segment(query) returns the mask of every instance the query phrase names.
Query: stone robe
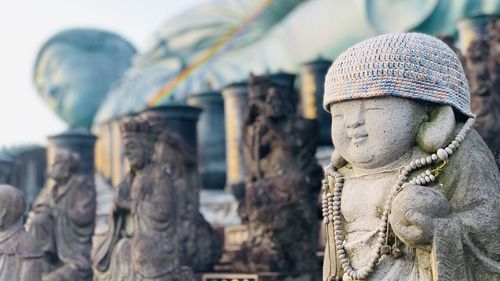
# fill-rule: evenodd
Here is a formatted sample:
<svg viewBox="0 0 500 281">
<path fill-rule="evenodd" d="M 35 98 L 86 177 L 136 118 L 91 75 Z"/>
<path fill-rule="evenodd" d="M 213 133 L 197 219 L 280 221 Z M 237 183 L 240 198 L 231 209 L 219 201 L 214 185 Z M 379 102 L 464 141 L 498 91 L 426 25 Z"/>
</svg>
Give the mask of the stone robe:
<svg viewBox="0 0 500 281">
<path fill-rule="evenodd" d="M 453 211 L 447 217 L 434 219 L 434 237 L 429 247 L 413 248 L 401 243 L 402 257 L 395 259 L 391 255 L 383 256 L 373 272 L 366 280 L 431 281 L 487 281 L 500 280 L 500 175 L 490 151 L 484 142 L 475 130 L 471 130 L 456 152 L 451 155 L 448 164 L 436 183 L 428 187 L 443 193 L 450 203 Z M 347 179 L 344 184 L 341 209 L 346 242 L 345 247 L 354 267 L 358 269 L 366 264 L 378 238 L 376 230 L 380 224 L 381 211 L 392 186 L 396 181 L 398 172 L 359 179 Z M 340 263 L 336 257 L 333 224 L 327 226 L 328 235 L 323 272 L 323 280 L 327 280 L 329 276 L 343 276 Z M 345 177 L 351 175 L 349 166 L 339 170 Z M 422 152 L 416 147 L 412 159 L 423 156 Z M 345 275 L 343 280 L 352 280 Z"/>
<path fill-rule="evenodd" d="M 90 254 L 92 246 L 92 238 L 95 226 L 96 200 L 96 195 L 92 176 L 74 175 L 64 184 L 56 184 L 44 188 L 34 203 L 27 226 L 28 230 L 40 244 L 45 255 L 44 280 L 66 280 L 70 281 L 77 280 L 92 280 L 92 269 L 90 259 Z"/>
<path fill-rule="evenodd" d="M 246 168 L 244 194 L 239 203 L 239 213 L 248 229 L 249 238 L 241 247 L 233 264 L 233 270 L 245 272 L 285 272 L 290 275 L 309 274 L 317 271 L 316 251 L 317 215 L 318 210 L 317 199 L 321 176 L 321 169 L 316 163 L 314 155 L 316 148 L 316 139 L 312 138 L 318 133 L 316 123 L 293 115 L 285 115 L 274 118 L 261 113 L 257 116 L 252 115 L 257 111 L 254 106 L 250 106 L 247 111 L 243 140 L 243 150 Z"/>
<path fill-rule="evenodd" d="M 178 248 L 176 241 L 176 211 L 175 190 L 171 178 L 163 167 L 149 165 L 140 173 L 128 174 L 124 180 L 118 187 L 115 196 L 114 210 L 111 215 L 109 229 L 106 237 L 102 244 L 97 248 L 95 256 L 96 280 L 127 281 L 158 281 L 182 279 L 180 270 Z"/>
<path fill-rule="evenodd" d="M 42 272 L 41 261 L 42 263 L 42 254 L 32 237 L 19 225 L 6 233 L 0 234 L 0 281 L 40 281 Z"/>
</svg>

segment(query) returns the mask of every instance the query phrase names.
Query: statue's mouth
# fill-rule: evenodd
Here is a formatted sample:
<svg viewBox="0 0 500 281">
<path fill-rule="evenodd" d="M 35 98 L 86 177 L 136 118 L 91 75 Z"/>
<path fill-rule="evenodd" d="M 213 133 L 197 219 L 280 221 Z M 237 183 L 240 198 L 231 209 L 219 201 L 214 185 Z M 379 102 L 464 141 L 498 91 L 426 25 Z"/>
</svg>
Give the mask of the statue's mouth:
<svg viewBox="0 0 500 281">
<path fill-rule="evenodd" d="M 358 132 L 353 135 L 351 140 L 353 144 L 360 144 L 366 141 L 368 137 L 368 134 L 366 133 L 358 133 Z"/>
</svg>

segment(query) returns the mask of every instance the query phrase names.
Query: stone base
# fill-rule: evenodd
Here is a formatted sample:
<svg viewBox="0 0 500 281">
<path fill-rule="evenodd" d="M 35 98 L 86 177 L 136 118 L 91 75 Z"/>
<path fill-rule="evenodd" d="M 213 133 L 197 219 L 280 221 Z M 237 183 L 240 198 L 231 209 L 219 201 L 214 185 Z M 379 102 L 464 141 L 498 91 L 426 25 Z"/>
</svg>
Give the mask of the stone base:
<svg viewBox="0 0 500 281">
<path fill-rule="evenodd" d="M 206 273 L 201 276 L 201 281 L 286 281 L 313 281 L 320 280 L 320 271 L 316 274 L 307 273 L 302 275 L 292 276 L 286 273 L 272 272 L 264 272 L 260 273 L 251 274 L 247 273 Z"/>
</svg>

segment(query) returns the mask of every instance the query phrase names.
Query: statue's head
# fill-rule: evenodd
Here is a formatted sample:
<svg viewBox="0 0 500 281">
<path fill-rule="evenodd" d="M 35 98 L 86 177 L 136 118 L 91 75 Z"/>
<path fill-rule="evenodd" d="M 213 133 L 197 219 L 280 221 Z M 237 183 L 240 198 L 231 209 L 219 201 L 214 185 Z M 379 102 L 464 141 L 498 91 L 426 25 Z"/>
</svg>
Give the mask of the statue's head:
<svg viewBox="0 0 500 281">
<path fill-rule="evenodd" d="M 120 128 L 124 142 L 124 146 L 125 156 L 129 162 L 132 169 L 135 170 L 141 170 L 147 164 L 151 162 L 154 152 L 157 135 L 155 128 L 145 119 L 138 117 L 134 117 L 126 119 L 120 123 Z"/>
<path fill-rule="evenodd" d="M 11 186 L 7 185 L 0 185 L 0 231 L 8 229 L 14 225 L 22 225 L 22 221 L 23 215 L 26 209 L 26 204 L 25 197 L 23 192 Z"/>
<path fill-rule="evenodd" d="M 135 51 L 134 47 L 126 40 L 115 34 L 93 29 L 69 29 L 56 34 L 43 45 L 38 54 L 34 69 L 34 80 L 36 88 L 41 96 L 56 113 L 72 127 L 79 127 L 90 128 L 95 114 L 113 84 L 119 80 L 131 64 L 131 58 Z"/>
<path fill-rule="evenodd" d="M 72 175 L 78 171 L 80 164 L 80 158 L 78 154 L 74 152 L 68 150 L 62 149 L 58 149 L 55 154 L 54 160 L 51 166 L 48 171 L 48 176 L 57 182 L 66 181 Z"/>
<path fill-rule="evenodd" d="M 325 81 L 324 108 L 332 114 L 332 139 L 335 147 L 334 162 L 347 162 L 357 167 L 369 169 L 382 167 L 400 159 L 417 145 L 423 152 L 432 153 L 452 139 L 457 119 L 463 119 L 474 116 L 470 110 L 469 99 L 469 90 L 466 78 L 458 57 L 446 44 L 431 36 L 415 33 L 381 35 L 358 43 L 339 56 L 328 71 Z"/>
<path fill-rule="evenodd" d="M 259 100 L 260 104 L 261 110 L 270 117 L 280 117 L 295 112 L 294 102 L 295 102 L 293 94 L 287 89 L 286 85 L 282 85 L 273 81 L 267 75 L 259 76 L 251 75 L 249 83 L 249 99 Z"/>
</svg>

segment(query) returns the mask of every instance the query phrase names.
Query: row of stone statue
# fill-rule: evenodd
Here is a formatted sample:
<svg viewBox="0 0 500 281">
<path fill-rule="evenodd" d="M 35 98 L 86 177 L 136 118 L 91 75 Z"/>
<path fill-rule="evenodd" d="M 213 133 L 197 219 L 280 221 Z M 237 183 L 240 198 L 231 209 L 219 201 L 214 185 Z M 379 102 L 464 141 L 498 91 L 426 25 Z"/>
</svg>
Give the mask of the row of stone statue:
<svg viewBox="0 0 500 281">
<path fill-rule="evenodd" d="M 198 211 L 198 190 L 187 190 L 197 184 L 189 181 L 197 180 L 196 176 L 190 175 L 193 155 L 177 135 L 157 131 L 147 120 L 135 117 L 124 121 L 120 126 L 125 144 L 125 155 L 130 164 L 130 171 L 115 191 L 107 236 L 92 248 L 92 239 L 95 227 L 96 197 L 93 175 L 78 173 L 79 155 L 70 151 L 58 150 L 48 173 L 50 180 L 35 201 L 25 226 L 29 236 L 22 229 L 22 216 L 26 207 L 21 193 L 10 186 L 3 186 L 1 191 L 2 209 L 4 215 L 3 224 L 6 233 L 1 248 L 9 252 L 1 257 L 6 263 L 0 262 L 0 280 L 40 280 L 41 272 L 45 281 L 83 280 L 193 280 L 192 268 L 198 271 L 207 271 L 220 256 L 220 240 Z"/>
<path fill-rule="evenodd" d="M 79 154 L 65 150 L 58 150 L 48 173 L 50 179 L 34 203 L 25 226 L 29 237 L 22 228 L 22 217 L 25 207 L 21 194 L 12 187 L 2 186 L 2 202 L 11 202 L 2 206 L 8 220 L 4 220 L 6 233 L 15 232 L 16 236 L 6 237 L 5 247 L 15 246 L 10 256 L 1 257 L 16 264 L 0 263 L 0 274 L 11 274 L 1 280 L 40 280 L 39 273 L 43 272 L 43 281 L 91 280 L 194 280 L 193 272 L 209 272 L 221 256 L 221 241 L 199 212 L 199 186 L 194 151 L 179 135 L 159 129 L 162 125 L 150 116 L 139 116 L 126 119 L 120 124 L 126 157 L 131 169 L 120 184 L 114 189 L 113 204 L 106 236 L 92 245 L 95 224 L 96 198 L 93 175 L 78 172 Z M 294 271 L 306 273 L 317 272 L 316 239 L 318 216 L 318 195 L 322 171 L 315 161 L 317 123 L 298 117 L 288 88 L 273 83 L 265 77 L 252 77 L 250 84 L 250 100 L 245 120 L 245 137 L 244 150 L 249 170 L 245 187 L 235 192 L 239 194 L 241 216 L 249 228 L 250 238 L 233 259 L 234 270 L 245 272 L 260 272 L 265 271 L 286 272 L 295 267 Z M 305 239 L 305 243 L 297 243 L 301 239 Z"/>
<path fill-rule="evenodd" d="M 498 280 L 500 273 L 500 206 L 500 175 L 491 153 L 479 135 L 472 128 L 475 117 L 469 105 L 470 96 L 464 72 L 455 54 L 435 38 L 420 34 L 391 34 L 369 39 L 350 49 L 335 62 L 326 77 L 324 107 L 331 112 L 332 136 L 335 148 L 325 179 L 321 184 L 322 172 L 315 159 L 317 123 L 298 117 L 289 87 L 264 77 L 250 77 L 249 98 L 244 120 L 242 149 L 246 168 L 245 183 L 231 187 L 239 202 L 239 213 L 248 229 L 249 238 L 230 259 L 234 270 L 242 272 L 280 272 L 302 280 L 312 280 L 318 271 L 316 255 L 317 225 L 319 218 L 319 190 L 323 187 L 323 211 L 327 240 L 323 274 L 325 280 Z M 92 175 L 78 173 L 79 156 L 71 151 L 58 151 L 49 173 L 51 180 L 36 200 L 25 225 L 29 236 L 22 228 L 23 196 L 11 187 L 0 187 L 0 280 L 35 280 L 54 281 L 77 280 L 115 281 L 130 280 L 194 280 L 194 272 L 207 271 L 220 258 L 221 242 L 198 210 L 198 188 L 195 156 L 181 136 L 158 129 L 164 127 L 148 115 L 125 119 L 120 125 L 130 170 L 115 190 L 108 230 L 104 239 L 92 245 L 95 222 L 96 196 Z M 381 64 L 392 76 L 379 76 L 380 72 L 369 68 L 379 65 L 381 57 L 392 60 Z M 418 75 L 403 71 L 399 60 L 407 60 Z M 422 84 L 431 81 L 434 89 Z"/>
</svg>

